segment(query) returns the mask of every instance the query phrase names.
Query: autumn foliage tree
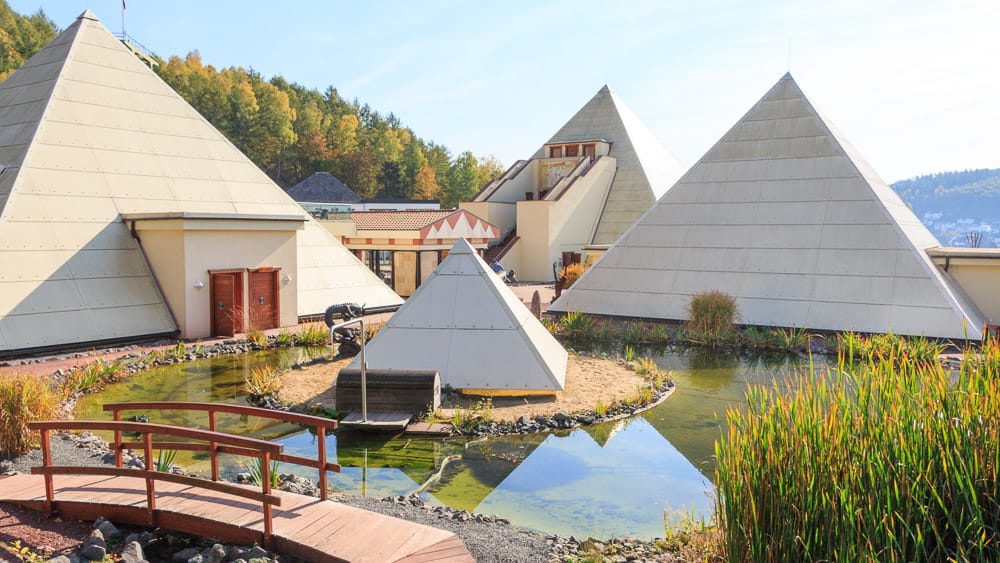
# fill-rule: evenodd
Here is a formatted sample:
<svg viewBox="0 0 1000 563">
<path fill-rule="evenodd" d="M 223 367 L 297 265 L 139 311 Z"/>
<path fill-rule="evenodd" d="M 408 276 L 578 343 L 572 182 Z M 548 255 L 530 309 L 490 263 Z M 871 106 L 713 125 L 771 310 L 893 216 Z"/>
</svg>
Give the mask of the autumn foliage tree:
<svg viewBox="0 0 1000 563">
<path fill-rule="evenodd" d="M 347 101 L 331 86 L 322 92 L 289 82 L 279 75 L 266 80 L 254 70 L 234 67 L 220 69 L 204 64 L 197 50 L 183 57 L 171 56 L 155 69 L 166 82 L 278 184 L 287 188 L 319 170 L 333 173 L 363 198 L 397 197 L 441 199 L 445 207 L 473 197 L 485 183 L 502 173 L 503 167 L 492 157 L 478 158 L 467 150 L 453 159 L 448 148 L 421 139 L 392 113 L 384 115 L 357 100 Z M 20 15 L 10 9 L 5 0 L 0 0 L 0 79 L 6 77 L 56 36 L 57 28 L 41 11 L 31 16 Z"/>
</svg>

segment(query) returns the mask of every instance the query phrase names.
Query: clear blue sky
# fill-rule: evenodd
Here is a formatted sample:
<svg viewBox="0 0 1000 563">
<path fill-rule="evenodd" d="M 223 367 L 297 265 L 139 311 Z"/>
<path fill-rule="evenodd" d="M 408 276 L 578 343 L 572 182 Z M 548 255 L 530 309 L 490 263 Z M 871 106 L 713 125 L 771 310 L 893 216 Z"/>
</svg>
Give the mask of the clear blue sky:
<svg viewBox="0 0 1000 563">
<path fill-rule="evenodd" d="M 479 155 L 493 154 L 506 165 L 530 155 L 606 82 L 686 167 L 692 164 L 789 68 L 804 91 L 887 181 L 943 170 L 1000 166 L 1000 2 L 844 0 L 835 2 L 639 1 L 413 1 L 384 2 L 315 1 L 127 0 L 127 32 L 162 57 L 198 49 L 205 63 L 219 67 L 242 66 L 322 90 L 333 84 L 346 99 L 358 98 L 383 113 L 393 112 L 422 138 L 444 144 L 455 153 L 468 149 Z M 63 29 L 89 7 L 112 32 L 121 30 L 121 0 L 8 0 L 14 10 L 30 14 L 41 8 Z"/>
</svg>

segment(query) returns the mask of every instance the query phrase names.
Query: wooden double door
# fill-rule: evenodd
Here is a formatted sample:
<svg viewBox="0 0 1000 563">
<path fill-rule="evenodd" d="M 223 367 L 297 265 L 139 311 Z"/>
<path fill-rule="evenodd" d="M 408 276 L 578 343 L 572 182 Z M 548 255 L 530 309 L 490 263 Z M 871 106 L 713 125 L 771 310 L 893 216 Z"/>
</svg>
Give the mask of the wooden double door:
<svg viewBox="0 0 1000 563">
<path fill-rule="evenodd" d="M 268 269 L 210 272 L 211 286 L 211 319 L 213 336 L 233 336 L 244 331 L 248 328 L 263 330 L 280 326 L 280 309 L 278 275 L 279 269 Z M 248 296 L 244 303 L 244 295 Z"/>
</svg>

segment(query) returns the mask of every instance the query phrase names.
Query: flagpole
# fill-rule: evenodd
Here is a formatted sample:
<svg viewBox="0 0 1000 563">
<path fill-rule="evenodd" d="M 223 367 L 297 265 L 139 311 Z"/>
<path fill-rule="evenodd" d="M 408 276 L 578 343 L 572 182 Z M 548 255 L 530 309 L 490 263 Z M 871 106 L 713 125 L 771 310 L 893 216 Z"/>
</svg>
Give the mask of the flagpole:
<svg viewBox="0 0 1000 563">
<path fill-rule="evenodd" d="M 127 37 L 126 30 L 126 5 L 125 0 L 122 0 L 122 31 L 123 39 Z"/>
</svg>

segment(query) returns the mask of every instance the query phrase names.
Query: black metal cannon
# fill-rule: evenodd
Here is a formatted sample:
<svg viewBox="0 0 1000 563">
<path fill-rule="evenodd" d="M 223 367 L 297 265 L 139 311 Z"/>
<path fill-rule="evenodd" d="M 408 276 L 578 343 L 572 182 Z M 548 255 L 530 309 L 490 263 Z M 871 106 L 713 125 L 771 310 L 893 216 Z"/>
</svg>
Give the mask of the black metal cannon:
<svg viewBox="0 0 1000 563">
<path fill-rule="evenodd" d="M 339 343 L 337 357 L 352 357 L 358 354 L 362 348 L 358 339 L 361 335 L 359 329 L 354 327 L 341 327 L 333 330 L 333 341 Z M 327 308 L 324 314 L 324 321 L 330 329 L 339 322 L 354 320 L 364 315 L 364 306 L 353 303 L 334 304 Z"/>
</svg>

